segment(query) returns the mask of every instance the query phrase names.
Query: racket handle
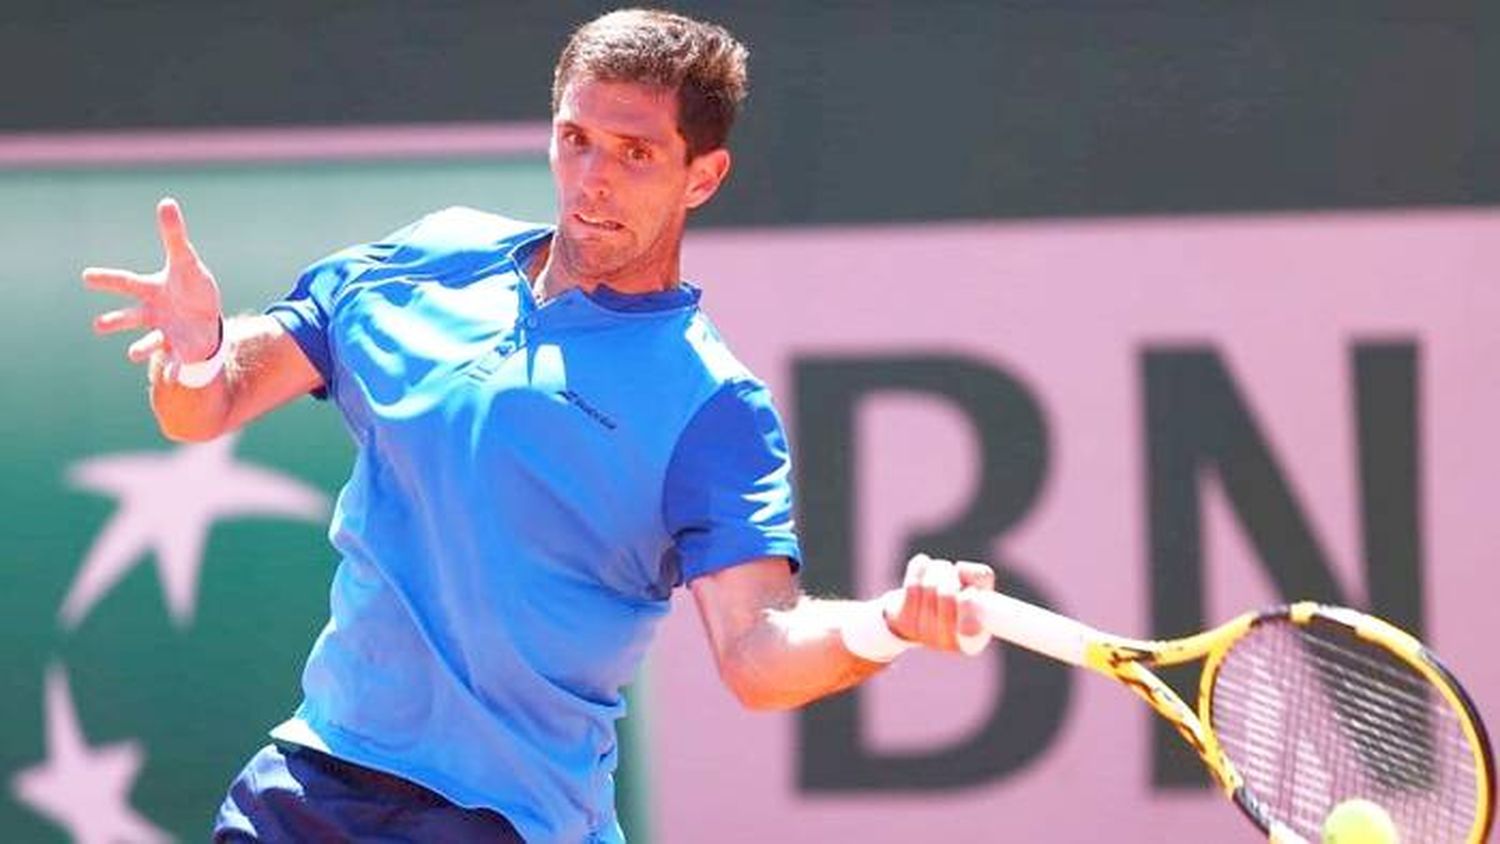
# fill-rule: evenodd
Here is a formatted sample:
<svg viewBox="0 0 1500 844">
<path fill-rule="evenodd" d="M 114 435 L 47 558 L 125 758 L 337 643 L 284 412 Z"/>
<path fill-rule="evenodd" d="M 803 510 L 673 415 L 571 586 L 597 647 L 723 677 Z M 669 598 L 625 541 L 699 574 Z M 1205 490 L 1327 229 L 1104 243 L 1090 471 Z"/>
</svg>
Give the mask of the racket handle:
<svg viewBox="0 0 1500 844">
<path fill-rule="evenodd" d="M 1107 637 L 1102 633 L 1071 618 L 1000 593 L 984 592 L 977 595 L 980 616 L 986 628 L 993 636 L 1060 661 L 1080 667 L 1088 667 L 1087 654 L 1089 644 Z"/>
</svg>

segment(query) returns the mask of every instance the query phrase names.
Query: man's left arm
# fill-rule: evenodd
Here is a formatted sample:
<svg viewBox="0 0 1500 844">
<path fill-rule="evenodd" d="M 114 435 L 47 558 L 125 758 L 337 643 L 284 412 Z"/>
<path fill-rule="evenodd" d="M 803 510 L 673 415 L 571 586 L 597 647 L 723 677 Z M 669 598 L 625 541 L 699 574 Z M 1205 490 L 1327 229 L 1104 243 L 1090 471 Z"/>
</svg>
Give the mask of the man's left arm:
<svg viewBox="0 0 1500 844">
<path fill-rule="evenodd" d="M 750 709 L 790 709 L 855 685 L 880 671 L 887 664 L 858 656 L 845 646 L 843 632 L 846 626 L 884 622 L 896 637 L 931 649 L 957 651 L 959 636 L 981 635 L 982 627 L 970 598 L 974 589 L 993 590 L 995 573 L 988 567 L 977 563 L 955 563 L 919 555 L 909 563 L 898 602 L 890 595 L 871 601 L 821 599 L 805 595 L 785 558 L 768 557 L 725 568 L 692 580 L 689 585 L 708 635 L 721 678 L 741 702 Z"/>
</svg>

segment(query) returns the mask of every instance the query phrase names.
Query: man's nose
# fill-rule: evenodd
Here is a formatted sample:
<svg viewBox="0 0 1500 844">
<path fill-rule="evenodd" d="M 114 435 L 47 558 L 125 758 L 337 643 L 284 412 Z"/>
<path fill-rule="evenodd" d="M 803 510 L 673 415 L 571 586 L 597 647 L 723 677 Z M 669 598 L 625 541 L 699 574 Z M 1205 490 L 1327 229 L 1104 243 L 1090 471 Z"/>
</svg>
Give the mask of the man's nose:
<svg viewBox="0 0 1500 844">
<path fill-rule="evenodd" d="M 581 157 L 579 163 L 579 188 L 590 194 L 607 194 L 613 181 L 613 163 L 610 156 L 598 148 L 593 148 L 585 152 Z"/>
</svg>

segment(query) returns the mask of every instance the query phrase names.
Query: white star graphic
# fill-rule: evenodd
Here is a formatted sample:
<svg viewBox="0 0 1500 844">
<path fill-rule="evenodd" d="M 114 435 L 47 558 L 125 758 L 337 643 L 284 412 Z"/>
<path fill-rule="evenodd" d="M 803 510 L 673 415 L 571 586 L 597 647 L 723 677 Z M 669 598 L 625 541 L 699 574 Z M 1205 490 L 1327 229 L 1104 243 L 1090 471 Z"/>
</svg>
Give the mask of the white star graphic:
<svg viewBox="0 0 1500 844">
<path fill-rule="evenodd" d="M 68 476 L 74 486 L 119 498 L 119 507 L 95 539 L 58 612 L 65 628 L 75 627 L 91 609 L 148 551 L 153 551 L 170 616 L 179 627 L 189 624 L 194 614 L 203 552 L 211 525 L 218 519 L 254 515 L 280 516 L 314 521 L 326 518 L 328 498 L 319 490 L 281 473 L 233 459 L 234 436 L 226 436 L 204 444 L 185 446 L 170 452 L 116 454 L 82 460 L 70 468 Z"/>
<path fill-rule="evenodd" d="M 12 790 L 18 800 L 67 829 L 77 844 L 155 844 L 172 841 L 171 837 L 133 809 L 127 798 L 145 757 L 137 741 L 126 741 L 90 748 L 81 729 L 65 672 L 55 664 L 48 668 L 45 679 L 46 760 L 13 775 Z"/>
</svg>

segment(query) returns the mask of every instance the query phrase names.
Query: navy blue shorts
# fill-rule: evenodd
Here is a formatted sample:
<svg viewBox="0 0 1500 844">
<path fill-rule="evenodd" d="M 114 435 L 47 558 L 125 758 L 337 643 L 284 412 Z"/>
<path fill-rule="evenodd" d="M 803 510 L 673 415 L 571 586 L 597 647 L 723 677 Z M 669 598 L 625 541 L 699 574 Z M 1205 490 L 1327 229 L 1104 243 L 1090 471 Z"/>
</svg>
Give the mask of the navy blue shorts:
<svg viewBox="0 0 1500 844">
<path fill-rule="evenodd" d="M 434 792 L 402 778 L 353 764 L 314 750 L 291 745 L 271 744 L 255 754 L 235 779 L 215 821 L 213 841 L 217 844 L 252 842 L 476 842 L 519 844 L 523 841 L 503 815 L 490 810 L 461 808 Z"/>
</svg>

